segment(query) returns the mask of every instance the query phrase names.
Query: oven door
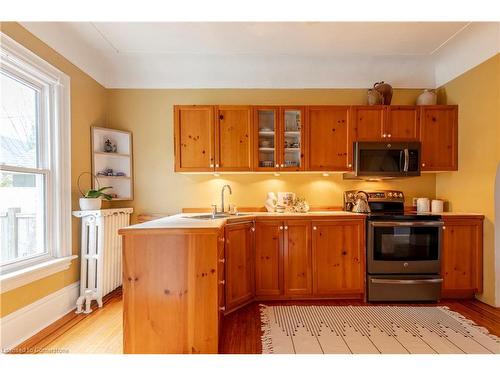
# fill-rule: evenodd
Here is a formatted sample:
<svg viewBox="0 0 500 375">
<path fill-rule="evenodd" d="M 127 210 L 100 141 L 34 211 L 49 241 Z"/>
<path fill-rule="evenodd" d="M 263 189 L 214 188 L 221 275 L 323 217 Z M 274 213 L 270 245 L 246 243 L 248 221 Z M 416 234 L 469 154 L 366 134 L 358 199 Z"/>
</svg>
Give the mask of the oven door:
<svg viewBox="0 0 500 375">
<path fill-rule="evenodd" d="M 440 270 L 441 238 L 443 222 L 439 221 L 368 221 L 367 252 L 367 269 L 369 274 L 439 274 Z"/>
</svg>

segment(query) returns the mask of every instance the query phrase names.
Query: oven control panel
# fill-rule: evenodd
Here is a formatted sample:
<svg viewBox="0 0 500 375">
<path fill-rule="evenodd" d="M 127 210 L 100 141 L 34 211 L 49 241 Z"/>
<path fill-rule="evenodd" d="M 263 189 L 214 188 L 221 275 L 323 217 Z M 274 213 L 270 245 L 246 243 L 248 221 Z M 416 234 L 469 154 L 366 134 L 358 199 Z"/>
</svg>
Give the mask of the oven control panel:
<svg viewBox="0 0 500 375">
<path fill-rule="evenodd" d="M 380 190 L 378 191 L 364 191 L 368 196 L 368 200 L 373 202 L 377 201 L 382 202 L 404 202 L 404 195 L 401 191 L 389 190 Z M 351 202 L 355 202 L 357 194 L 362 190 L 350 190 L 344 192 L 344 203 Z"/>
</svg>

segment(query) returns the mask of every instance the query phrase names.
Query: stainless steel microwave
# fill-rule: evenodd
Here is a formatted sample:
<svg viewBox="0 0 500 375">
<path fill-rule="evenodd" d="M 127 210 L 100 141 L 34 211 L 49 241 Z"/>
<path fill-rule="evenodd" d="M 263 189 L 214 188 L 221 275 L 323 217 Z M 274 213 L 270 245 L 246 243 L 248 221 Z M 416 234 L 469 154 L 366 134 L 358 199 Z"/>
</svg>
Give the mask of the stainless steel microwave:
<svg viewBox="0 0 500 375">
<path fill-rule="evenodd" d="M 354 175 L 357 177 L 395 177 L 420 176 L 420 167 L 421 147 L 420 142 L 356 142 L 353 149 L 354 157 Z"/>
</svg>

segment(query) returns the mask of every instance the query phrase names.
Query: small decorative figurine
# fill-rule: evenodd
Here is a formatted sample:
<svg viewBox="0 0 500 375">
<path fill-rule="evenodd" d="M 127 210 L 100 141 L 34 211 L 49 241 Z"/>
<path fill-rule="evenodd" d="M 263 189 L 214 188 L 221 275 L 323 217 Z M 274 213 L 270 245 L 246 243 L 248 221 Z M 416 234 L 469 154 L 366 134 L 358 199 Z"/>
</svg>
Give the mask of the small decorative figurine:
<svg viewBox="0 0 500 375">
<path fill-rule="evenodd" d="M 104 152 L 111 153 L 116 153 L 117 151 L 117 146 L 115 142 L 114 142 L 110 139 L 106 139 L 104 143 Z"/>
</svg>

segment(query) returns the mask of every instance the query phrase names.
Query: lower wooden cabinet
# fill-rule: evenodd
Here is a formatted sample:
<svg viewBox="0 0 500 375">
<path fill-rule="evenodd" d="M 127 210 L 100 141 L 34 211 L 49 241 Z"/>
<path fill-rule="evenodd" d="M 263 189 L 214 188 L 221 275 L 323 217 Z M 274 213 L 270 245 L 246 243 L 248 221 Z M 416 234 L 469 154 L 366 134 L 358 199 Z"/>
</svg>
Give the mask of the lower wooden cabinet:
<svg viewBox="0 0 500 375">
<path fill-rule="evenodd" d="M 311 222 L 303 220 L 284 221 L 284 239 L 283 243 L 284 247 L 283 251 L 284 257 L 284 294 L 288 296 L 302 296 L 312 294 L 312 280 L 311 247 Z"/>
<path fill-rule="evenodd" d="M 254 234 L 255 230 L 253 222 L 244 222 L 246 223 L 230 224 L 225 227 L 225 296 L 226 312 L 233 310 L 245 304 L 254 298 Z"/>
<path fill-rule="evenodd" d="M 363 294 L 365 277 L 364 260 L 365 249 L 364 242 L 364 220 L 349 221 L 334 220 L 312 223 L 312 233 L 313 291 L 314 295 L 346 295 Z"/>
<path fill-rule="evenodd" d="M 442 243 L 442 257 L 441 261 L 442 267 L 441 273 L 444 280 L 442 294 L 443 298 L 471 297 L 476 293 L 482 292 L 482 257 L 483 221 L 482 217 L 455 217 L 443 216 L 444 225 Z"/>
<path fill-rule="evenodd" d="M 282 278 L 283 266 L 282 268 L 283 250 L 283 221 L 263 221 L 256 223 L 255 246 L 255 293 L 257 297 L 262 296 L 278 296 L 282 294 L 283 287 Z"/>
</svg>

